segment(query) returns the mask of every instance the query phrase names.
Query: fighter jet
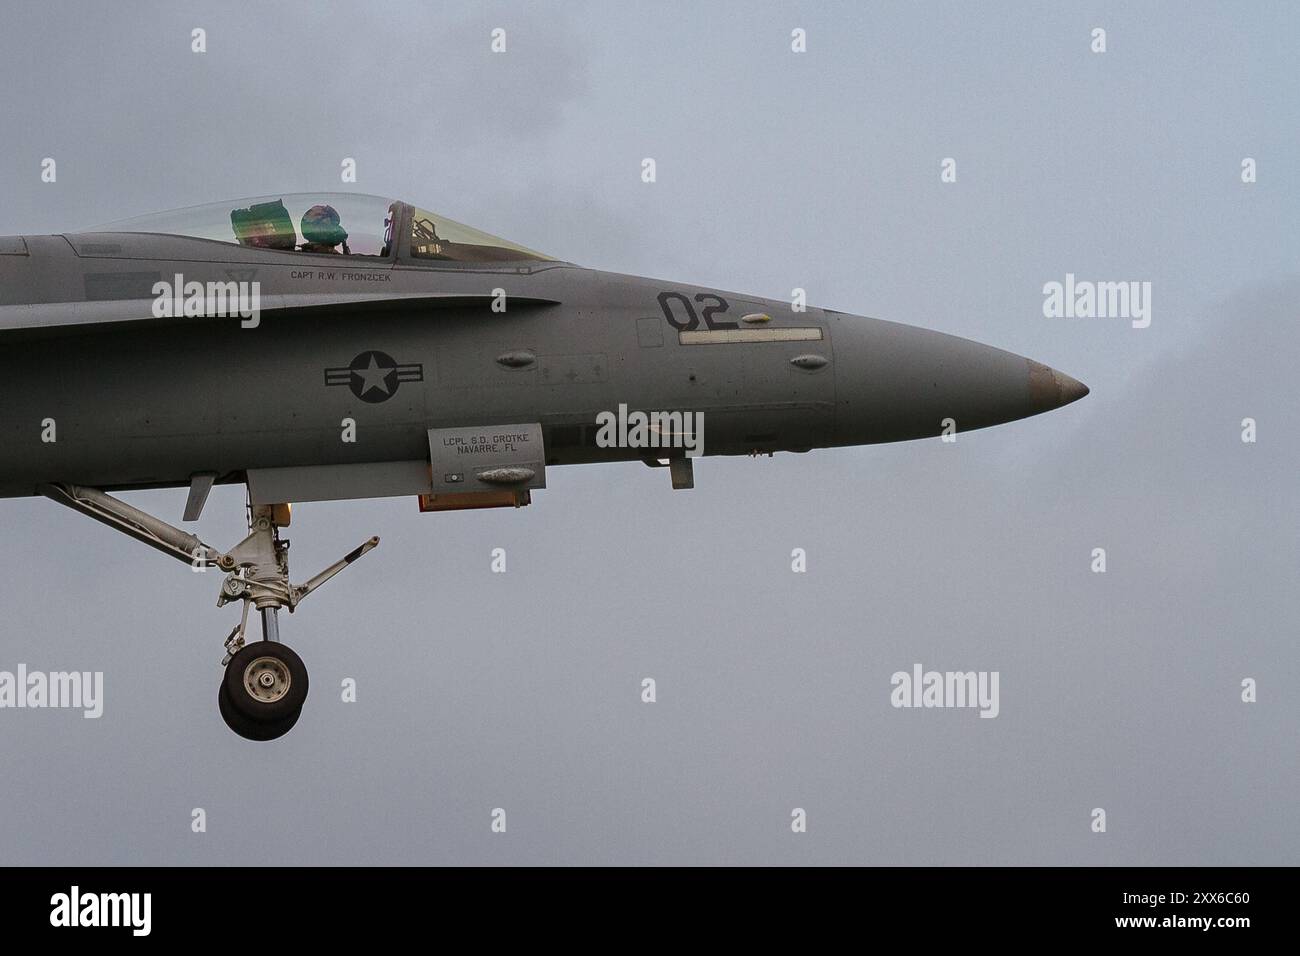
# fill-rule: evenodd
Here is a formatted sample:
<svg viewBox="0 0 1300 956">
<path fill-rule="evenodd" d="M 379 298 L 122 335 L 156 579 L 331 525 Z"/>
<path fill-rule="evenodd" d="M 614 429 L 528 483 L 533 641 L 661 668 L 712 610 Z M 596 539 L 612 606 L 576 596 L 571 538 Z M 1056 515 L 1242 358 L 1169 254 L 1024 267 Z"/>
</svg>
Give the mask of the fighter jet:
<svg viewBox="0 0 1300 956">
<path fill-rule="evenodd" d="M 218 703 L 227 726 L 246 739 L 274 740 L 295 726 L 307 696 L 309 679 L 301 658 L 280 640 L 278 618 L 380 542 L 375 536 L 301 585 L 290 583 L 288 528 L 294 502 L 412 495 L 422 512 L 528 505 L 552 466 L 632 460 L 667 469 L 673 488 L 692 488 L 697 456 L 764 454 L 927 438 L 1009 422 L 1073 403 L 1089 390 L 1070 376 L 1013 353 L 925 329 L 778 300 L 583 268 L 496 237 L 408 203 L 358 194 L 276 195 L 200 206 L 75 233 L 0 238 L 0 497 L 44 495 L 196 568 L 223 572 L 217 605 L 239 604 L 241 617 L 226 639 Z M 107 492 L 147 488 L 188 487 L 182 522 L 197 521 L 214 484 L 246 485 L 248 534 L 225 551 Z M 260 616 L 261 640 L 248 640 L 250 610 Z"/>
</svg>

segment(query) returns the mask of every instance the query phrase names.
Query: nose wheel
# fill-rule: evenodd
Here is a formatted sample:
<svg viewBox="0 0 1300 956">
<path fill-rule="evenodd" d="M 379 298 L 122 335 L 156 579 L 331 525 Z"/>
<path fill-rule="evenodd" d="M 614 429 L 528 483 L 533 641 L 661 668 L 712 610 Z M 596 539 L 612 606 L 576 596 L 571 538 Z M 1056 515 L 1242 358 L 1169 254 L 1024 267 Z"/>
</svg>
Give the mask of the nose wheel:
<svg viewBox="0 0 1300 956">
<path fill-rule="evenodd" d="M 281 736 L 294 726 L 299 717 L 308 692 L 308 675 L 302 660 L 292 649 L 281 643 L 265 640 L 246 645 L 233 656 L 225 668 L 219 694 L 219 708 L 227 726 L 239 735 L 251 740 L 270 740 Z"/>
</svg>

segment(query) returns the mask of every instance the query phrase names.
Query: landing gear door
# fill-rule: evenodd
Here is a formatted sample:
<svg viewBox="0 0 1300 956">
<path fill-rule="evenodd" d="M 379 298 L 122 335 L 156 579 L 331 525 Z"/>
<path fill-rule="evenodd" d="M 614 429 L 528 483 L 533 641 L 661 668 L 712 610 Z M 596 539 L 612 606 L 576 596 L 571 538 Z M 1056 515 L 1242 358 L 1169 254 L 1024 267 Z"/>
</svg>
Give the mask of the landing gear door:
<svg viewBox="0 0 1300 956">
<path fill-rule="evenodd" d="M 433 494 L 537 489 L 545 487 L 545 457 L 542 428 L 538 423 L 428 429 Z"/>
</svg>

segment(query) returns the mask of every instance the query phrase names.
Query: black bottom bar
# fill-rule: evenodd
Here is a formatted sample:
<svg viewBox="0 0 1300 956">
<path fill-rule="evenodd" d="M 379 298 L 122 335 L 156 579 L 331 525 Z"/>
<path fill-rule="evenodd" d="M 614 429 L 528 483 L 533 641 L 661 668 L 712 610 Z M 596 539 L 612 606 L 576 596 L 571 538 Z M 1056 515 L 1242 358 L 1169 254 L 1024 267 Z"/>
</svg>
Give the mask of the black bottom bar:
<svg viewBox="0 0 1300 956">
<path fill-rule="evenodd" d="M 880 932 L 909 934 L 920 947 L 947 939 L 979 941 L 1107 936 L 1185 941 L 1194 937 L 1229 943 L 1262 932 L 1271 935 L 1284 929 L 1294 871 L 1274 868 L 936 869 L 516 869 L 37 868 L 0 870 L 0 915 L 6 939 L 76 934 L 82 942 L 142 936 L 178 940 L 255 942 L 265 932 L 278 939 L 340 941 L 403 933 L 456 933 L 468 929 L 492 943 L 520 932 L 534 943 L 558 934 L 576 940 L 599 932 L 605 940 L 682 941 L 678 931 L 690 924 L 692 933 L 764 940 L 774 934 L 851 933 L 851 939 L 868 940 Z"/>
</svg>

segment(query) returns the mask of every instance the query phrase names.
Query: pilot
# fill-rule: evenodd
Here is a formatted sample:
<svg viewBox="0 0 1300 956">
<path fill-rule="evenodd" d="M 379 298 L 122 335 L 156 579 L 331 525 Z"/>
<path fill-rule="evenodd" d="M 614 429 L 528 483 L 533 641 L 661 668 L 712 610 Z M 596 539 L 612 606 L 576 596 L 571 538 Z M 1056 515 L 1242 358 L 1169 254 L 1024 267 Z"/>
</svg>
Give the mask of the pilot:
<svg viewBox="0 0 1300 956">
<path fill-rule="evenodd" d="M 338 212 L 331 205 L 319 204 L 313 206 L 305 212 L 301 220 L 301 233 L 306 241 L 301 247 L 301 251 L 338 254 L 337 246 L 342 245 L 342 254 L 351 255 L 347 242 L 348 234 L 341 226 Z"/>
</svg>

